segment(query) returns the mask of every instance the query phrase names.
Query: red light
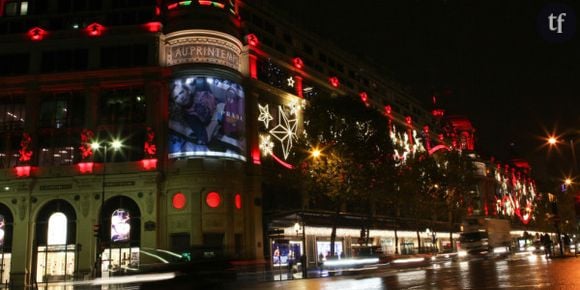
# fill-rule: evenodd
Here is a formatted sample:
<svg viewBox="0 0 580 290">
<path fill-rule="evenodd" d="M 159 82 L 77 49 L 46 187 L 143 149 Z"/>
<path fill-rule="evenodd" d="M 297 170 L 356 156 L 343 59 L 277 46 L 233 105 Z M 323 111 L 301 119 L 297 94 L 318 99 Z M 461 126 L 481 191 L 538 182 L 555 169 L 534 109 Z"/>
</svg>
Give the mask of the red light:
<svg viewBox="0 0 580 290">
<path fill-rule="evenodd" d="M 333 77 L 329 78 L 329 80 L 330 84 L 334 87 L 338 87 L 340 84 L 340 83 L 337 77 Z"/>
<path fill-rule="evenodd" d="M 153 159 L 144 159 L 140 162 L 142 162 L 142 165 L 145 170 L 156 169 L 157 167 L 157 161 L 159 161 L 155 158 L 151 158 Z"/>
<path fill-rule="evenodd" d="M 384 108 L 385 112 L 387 115 L 391 115 L 392 111 L 392 109 L 390 105 L 386 105 Z"/>
<path fill-rule="evenodd" d="M 296 92 L 299 97 L 303 98 L 303 80 L 301 76 L 297 75 L 295 77 L 294 75 L 295 82 L 295 86 Z"/>
<path fill-rule="evenodd" d="M 43 29 L 39 27 L 34 27 L 29 30 L 27 34 L 31 40 L 38 41 L 42 40 L 46 36 L 47 32 Z"/>
<path fill-rule="evenodd" d="M 89 36 L 93 36 L 94 37 L 102 35 L 103 32 L 105 28 L 104 26 L 100 24 L 95 22 L 87 26 L 85 30 Z"/>
<path fill-rule="evenodd" d="M 262 164 L 261 163 L 260 155 L 260 151 L 259 148 L 254 148 L 252 151 L 252 158 L 253 164 L 258 165 Z"/>
<path fill-rule="evenodd" d="M 411 125 L 412 125 L 412 118 L 410 116 L 406 116 L 405 119 L 406 124 Z"/>
<path fill-rule="evenodd" d="M 251 46 L 257 46 L 259 43 L 259 41 L 256 35 L 254 34 L 248 34 L 247 36 L 246 34 L 246 38 L 247 44 L 249 44 Z"/>
<path fill-rule="evenodd" d="M 144 25 L 148 31 L 153 32 L 160 32 L 162 27 L 162 24 L 159 22 L 149 22 L 145 24 Z"/>
<path fill-rule="evenodd" d="M 161 11 L 159 7 L 157 5 L 155 8 L 155 15 L 158 16 L 161 14 Z"/>
<path fill-rule="evenodd" d="M 208 6 L 212 5 L 212 1 L 208 1 L 200 0 L 198 1 L 200 5 L 203 5 Z"/>
<path fill-rule="evenodd" d="M 250 76 L 251 78 L 256 79 L 257 79 L 257 57 L 254 55 L 250 54 L 249 56 Z"/>
<path fill-rule="evenodd" d="M 181 192 L 174 194 L 174 195 L 172 199 L 172 206 L 176 209 L 182 209 L 185 207 L 186 203 L 186 196 L 182 193 Z"/>
<path fill-rule="evenodd" d="M 236 209 L 241 209 L 242 205 L 242 201 L 241 196 L 239 193 L 237 193 L 234 198 L 234 201 Z"/>
<path fill-rule="evenodd" d="M 435 109 L 432 111 L 432 115 L 435 117 L 442 117 L 444 114 L 444 110 L 440 109 Z"/>
<path fill-rule="evenodd" d="M 332 84 L 330 85 L 336 88 L 339 87 L 340 83 L 338 78 L 336 77 L 330 77 L 329 79 L 329 83 Z"/>
<path fill-rule="evenodd" d="M 206 197 L 206 203 L 209 207 L 214 208 L 218 207 L 219 206 L 221 202 L 221 198 L 219 194 L 216 192 L 210 192 Z"/>
<path fill-rule="evenodd" d="M 301 69 L 303 68 L 304 64 L 301 58 L 297 57 L 296 57 L 294 58 L 293 59 L 293 63 L 296 68 Z"/>
<path fill-rule="evenodd" d="M 170 4 L 167 6 L 168 10 L 170 10 L 175 9 L 178 5 L 180 3 L 172 3 L 174 4 Z"/>
<path fill-rule="evenodd" d="M 368 96 L 366 92 L 360 92 L 359 95 L 363 103 L 364 102 L 366 105 L 368 101 Z"/>
<path fill-rule="evenodd" d="M 78 163 L 77 165 L 80 173 L 91 173 L 93 172 L 94 162 L 80 162 L 82 163 Z"/>
<path fill-rule="evenodd" d="M 17 166 L 16 169 L 16 175 L 19 177 L 26 177 L 30 176 L 31 166 Z"/>
</svg>

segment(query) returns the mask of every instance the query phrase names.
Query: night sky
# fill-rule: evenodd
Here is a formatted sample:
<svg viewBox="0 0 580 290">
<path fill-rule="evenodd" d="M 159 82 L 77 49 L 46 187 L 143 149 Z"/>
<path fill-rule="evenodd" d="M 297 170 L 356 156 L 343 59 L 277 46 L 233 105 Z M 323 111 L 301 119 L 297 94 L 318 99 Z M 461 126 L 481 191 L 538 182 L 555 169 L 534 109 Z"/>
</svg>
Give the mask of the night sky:
<svg viewBox="0 0 580 290">
<path fill-rule="evenodd" d="M 387 72 L 396 80 L 412 89 L 416 98 L 429 105 L 431 95 L 435 94 L 448 115 L 463 115 L 470 119 L 477 131 L 476 150 L 484 156 L 493 156 L 498 160 L 508 161 L 513 158 L 523 158 L 529 161 L 537 178 L 559 177 L 570 169 L 569 148 L 563 148 L 562 152 L 548 151 L 541 139 L 549 132 L 562 132 L 570 127 L 580 131 L 580 33 L 570 34 L 577 26 L 573 13 L 580 13 L 580 7 L 572 3 L 564 4 L 567 15 L 563 27 L 570 40 L 559 38 L 555 42 L 542 36 L 541 31 L 548 30 L 547 13 L 562 8 L 553 2 L 512 0 L 508 1 L 423 1 L 411 0 L 389 1 L 311 1 L 303 0 L 283 1 L 268 1 L 299 26 L 326 37 L 329 41 L 374 64 L 380 64 L 380 70 Z"/>
</svg>

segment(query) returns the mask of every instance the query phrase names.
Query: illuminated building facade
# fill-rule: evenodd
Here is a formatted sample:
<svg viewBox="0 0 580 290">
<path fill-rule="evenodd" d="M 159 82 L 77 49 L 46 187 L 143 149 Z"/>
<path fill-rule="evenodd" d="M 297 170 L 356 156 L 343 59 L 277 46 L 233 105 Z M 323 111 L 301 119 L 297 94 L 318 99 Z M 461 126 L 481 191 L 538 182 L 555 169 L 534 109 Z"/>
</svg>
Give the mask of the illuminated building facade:
<svg viewBox="0 0 580 290">
<path fill-rule="evenodd" d="M 246 106 L 252 97 L 247 90 L 247 48 L 240 33 L 240 20 L 234 1 L 30 1 L 0 1 L 0 116 L 0 153 L 2 194 L 0 198 L 1 255 L 2 281 L 19 288 L 26 284 L 68 281 L 87 277 L 116 275 L 139 265 L 141 254 L 151 248 L 241 258 L 260 258 L 263 252 L 258 168 L 250 160 L 249 148 L 254 143 Z"/>
<path fill-rule="evenodd" d="M 259 259 L 272 252 L 271 239 L 263 234 L 262 210 L 268 190 L 267 185 L 276 181 L 269 173 L 271 166 L 294 168 L 289 158 L 303 125 L 302 109 L 307 98 L 319 94 L 334 96 L 358 96 L 362 102 L 385 113 L 391 123 L 393 140 L 405 140 L 405 150 L 437 151 L 453 144 L 438 126 L 443 110 L 428 111 L 403 88 L 353 57 L 284 21 L 262 1 L 241 2 L 230 0 L 203 1 L 119 0 L 92 1 L 78 0 L 0 0 L 0 215 L 1 279 L 18 288 L 34 282 L 60 282 L 92 276 L 115 275 L 139 264 L 140 253 L 151 247 L 184 252 L 198 247 L 204 255 L 222 255 L 243 259 Z M 316 263 L 317 253 L 327 246 L 327 229 L 308 226 L 297 249 L 306 248 L 310 264 Z M 463 130 L 455 146 L 473 146 L 473 131 Z M 415 232 L 403 232 L 399 233 L 411 245 Z M 376 230 L 376 237 L 391 235 L 383 228 Z M 303 229 L 288 229 L 286 235 L 296 235 Z M 340 230 L 346 236 L 354 236 L 351 229 Z M 122 146 L 113 146 L 116 139 Z M 340 247 L 350 247 L 350 241 Z"/>
</svg>

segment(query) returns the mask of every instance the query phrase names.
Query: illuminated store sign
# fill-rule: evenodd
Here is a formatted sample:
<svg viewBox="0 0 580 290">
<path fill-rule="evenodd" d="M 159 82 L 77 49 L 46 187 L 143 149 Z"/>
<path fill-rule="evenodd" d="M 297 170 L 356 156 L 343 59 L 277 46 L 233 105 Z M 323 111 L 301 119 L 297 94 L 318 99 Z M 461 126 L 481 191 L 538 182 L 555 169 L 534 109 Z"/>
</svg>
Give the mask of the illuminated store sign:
<svg viewBox="0 0 580 290">
<path fill-rule="evenodd" d="M 168 34 L 165 40 L 165 65 L 170 66 L 188 63 L 203 63 L 221 65 L 240 71 L 241 42 L 237 39 L 230 35 L 214 31 L 200 30 L 187 30 Z"/>
<path fill-rule="evenodd" d="M 174 79 L 170 85 L 171 89 L 169 104 L 169 158 L 210 157 L 210 156 L 232 158 L 245 161 L 246 142 L 244 102 L 244 91 L 240 85 L 233 81 L 206 76 L 188 76 Z"/>
</svg>

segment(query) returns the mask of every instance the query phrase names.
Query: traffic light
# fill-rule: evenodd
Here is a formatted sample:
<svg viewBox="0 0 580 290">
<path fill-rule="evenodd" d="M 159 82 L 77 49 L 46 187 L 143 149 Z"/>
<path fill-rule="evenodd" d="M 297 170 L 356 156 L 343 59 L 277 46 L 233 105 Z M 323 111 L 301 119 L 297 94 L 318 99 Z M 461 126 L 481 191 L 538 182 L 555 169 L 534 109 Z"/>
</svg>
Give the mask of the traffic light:
<svg viewBox="0 0 580 290">
<path fill-rule="evenodd" d="M 94 237 L 100 237 L 100 224 L 94 224 L 93 227 L 93 233 Z"/>
</svg>

